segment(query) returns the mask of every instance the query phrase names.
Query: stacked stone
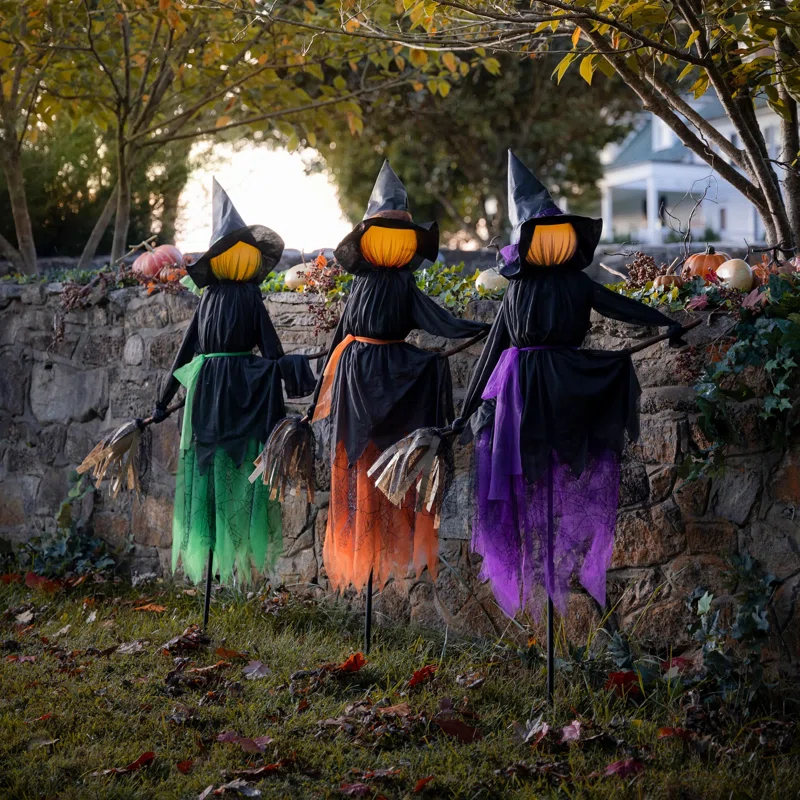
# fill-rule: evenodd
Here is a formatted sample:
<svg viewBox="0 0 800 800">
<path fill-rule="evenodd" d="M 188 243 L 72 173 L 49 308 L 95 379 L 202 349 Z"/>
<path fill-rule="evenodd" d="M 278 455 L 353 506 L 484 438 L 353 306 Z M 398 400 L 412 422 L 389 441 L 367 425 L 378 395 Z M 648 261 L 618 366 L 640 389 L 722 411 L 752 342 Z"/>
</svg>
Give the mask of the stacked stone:
<svg viewBox="0 0 800 800">
<path fill-rule="evenodd" d="M 698 584 L 712 591 L 724 609 L 729 603 L 725 578 L 726 558 L 747 549 L 762 566 L 783 580 L 774 602 L 774 621 L 780 632 L 769 655 L 785 662 L 796 656 L 800 635 L 800 522 L 800 440 L 781 452 L 772 450 L 755 403 L 740 404 L 733 411 L 743 445 L 732 450 L 726 474 L 684 485 L 675 465 L 696 445 L 706 444 L 699 428 L 693 389 L 677 379 L 676 354 L 661 344 L 635 356 L 642 388 L 642 440 L 628 449 L 624 463 L 617 537 L 609 580 L 609 601 L 617 606 L 611 622 L 660 648 L 688 646 L 686 597 Z M 137 288 L 117 290 L 66 316 L 63 341 L 52 347 L 54 317 L 58 310 L 60 286 L 0 284 L 0 537 L 15 543 L 55 528 L 55 515 L 69 488 L 69 474 L 103 433 L 131 417 L 148 413 L 197 303 L 191 294 L 146 296 Z M 376 611 L 391 618 L 487 636 L 514 633 L 478 579 L 479 563 L 469 552 L 469 448 L 458 448 L 456 482 L 443 510 L 440 552 L 445 563 L 435 584 L 427 574 L 393 582 L 376 599 Z M 82 511 L 133 571 L 169 575 L 172 503 L 179 433 L 177 418 L 154 428 L 153 477 L 149 496 L 112 500 L 104 493 L 86 497 Z M 293 497 L 284 505 L 285 550 L 273 578 L 298 591 L 327 592 L 321 553 L 327 513 L 328 479 L 321 468 L 315 506 Z M 282 293 L 264 299 L 287 351 L 316 352 L 327 343 L 313 331 L 314 321 L 303 295 Z M 586 345 L 604 349 L 619 349 L 653 333 L 597 317 Z M 587 595 L 574 592 L 566 622 L 569 637 L 582 642 L 600 623 L 601 613 Z M 457 404 L 481 346 L 477 345 L 451 359 Z M 729 322 L 723 318 L 693 330 L 688 339 L 700 349 L 718 337 Z M 499 304 L 480 300 L 467 310 L 469 317 L 491 321 Z M 420 333 L 411 338 L 421 347 L 443 350 L 452 343 Z M 293 410 L 302 411 L 307 403 L 294 402 Z"/>
</svg>

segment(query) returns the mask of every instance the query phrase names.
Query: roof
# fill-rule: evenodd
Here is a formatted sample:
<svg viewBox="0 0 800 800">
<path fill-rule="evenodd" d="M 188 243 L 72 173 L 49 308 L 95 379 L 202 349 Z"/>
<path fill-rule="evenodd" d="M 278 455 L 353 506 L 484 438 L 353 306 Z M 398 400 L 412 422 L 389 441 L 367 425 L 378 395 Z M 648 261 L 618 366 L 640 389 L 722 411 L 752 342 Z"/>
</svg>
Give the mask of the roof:
<svg viewBox="0 0 800 800">
<path fill-rule="evenodd" d="M 677 141 L 669 148 L 654 151 L 652 144 L 652 134 L 653 120 L 651 116 L 623 145 L 615 157 L 607 166 L 607 170 L 623 167 L 645 162 L 670 162 L 677 163 L 685 161 L 688 157 L 689 151 L 681 142 Z"/>
</svg>

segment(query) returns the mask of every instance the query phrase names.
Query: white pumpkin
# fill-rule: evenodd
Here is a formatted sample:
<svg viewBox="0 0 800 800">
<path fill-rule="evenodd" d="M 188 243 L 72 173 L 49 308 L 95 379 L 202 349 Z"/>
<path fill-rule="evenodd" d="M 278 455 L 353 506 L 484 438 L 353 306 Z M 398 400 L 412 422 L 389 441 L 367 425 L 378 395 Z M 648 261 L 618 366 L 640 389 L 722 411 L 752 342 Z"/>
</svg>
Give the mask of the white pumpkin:
<svg viewBox="0 0 800 800">
<path fill-rule="evenodd" d="M 506 287 L 510 281 L 499 273 L 496 268 L 489 268 L 479 273 L 475 282 L 477 288 L 489 291 L 497 291 Z"/>
<path fill-rule="evenodd" d="M 754 281 L 753 273 L 751 268 L 743 259 L 731 259 L 718 266 L 715 273 L 725 287 L 739 290 L 744 292 L 748 292 L 752 289 Z"/>
<path fill-rule="evenodd" d="M 306 285 L 305 270 L 307 269 L 307 265 L 302 263 L 289 268 L 284 274 L 284 280 L 286 287 L 293 291 L 301 288 Z"/>
</svg>

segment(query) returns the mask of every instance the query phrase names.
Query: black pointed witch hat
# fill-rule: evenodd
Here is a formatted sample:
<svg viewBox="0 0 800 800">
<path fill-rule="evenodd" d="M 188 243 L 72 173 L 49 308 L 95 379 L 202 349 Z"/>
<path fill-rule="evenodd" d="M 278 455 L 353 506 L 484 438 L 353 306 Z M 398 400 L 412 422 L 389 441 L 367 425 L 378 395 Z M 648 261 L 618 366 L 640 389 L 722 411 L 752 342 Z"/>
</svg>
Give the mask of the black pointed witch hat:
<svg viewBox="0 0 800 800">
<path fill-rule="evenodd" d="M 385 160 L 374 185 L 363 219 L 339 244 L 334 251 L 334 256 L 339 264 L 348 272 L 354 272 L 361 268 L 373 268 L 363 257 L 360 248 L 360 241 L 365 232 L 374 225 L 391 228 L 414 230 L 417 235 L 417 249 L 415 257 L 409 264 L 409 268 L 416 269 L 426 260 L 435 261 L 438 255 L 439 232 L 437 223 L 423 224 L 414 223 L 408 208 L 408 195 L 405 187 L 387 160 Z"/>
<path fill-rule="evenodd" d="M 226 192 L 214 177 L 212 188 L 212 232 L 209 249 L 195 262 L 187 267 L 187 271 L 194 282 L 200 288 L 218 282 L 210 263 L 211 259 L 223 253 L 238 242 L 244 242 L 258 249 L 263 254 L 259 271 L 247 281 L 260 283 L 279 261 L 284 249 L 284 243 L 280 236 L 268 227 L 257 225 L 246 225 Z"/>
<path fill-rule="evenodd" d="M 502 250 L 504 263 L 499 270 L 505 277 L 516 277 L 521 272 L 536 226 L 569 223 L 573 225 L 578 239 L 577 250 L 570 260 L 557 266 L 561 269 L 583 269 L 591 264 L 602 233 L 602 220 L 564 213 L 555 203 L 547 189 L 509 148 L 508 155 L 508 215 L 512 225 L 511 244 Z"/>
</svg>

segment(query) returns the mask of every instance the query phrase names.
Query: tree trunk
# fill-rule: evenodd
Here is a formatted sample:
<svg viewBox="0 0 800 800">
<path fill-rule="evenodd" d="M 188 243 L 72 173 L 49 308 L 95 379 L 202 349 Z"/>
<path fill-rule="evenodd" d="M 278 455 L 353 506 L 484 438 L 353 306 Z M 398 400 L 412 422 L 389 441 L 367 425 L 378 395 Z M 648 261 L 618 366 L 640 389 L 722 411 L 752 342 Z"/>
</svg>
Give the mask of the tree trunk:
<svg viewBox="0 0 800 800">
<path fill-rule="evenodd" d="M 107 229 L 114 214 L 117 203 L 117 186 L 115 186 L 94 226 L 81 254 L 77 267 L 79 269 L 88 269 L 95 256 L 101 240 Z"/>
<path fill-rule="evenodd" d="M 127 250 L 127 238 L 130 220 L 131 198 L 130 177 L 127 158 L 127 146 L 124 140 L 123 125 L 119 125 L 117 139 L 117 201 L 111 257 L 112 266 L 122 257 Z"/>
<path fill-rule="evenodd" d="M 2 166 L 6 179 L 14 222 L 20 266 L 20 270 L 25 274 L 37 274 L 37 259 L 35 245 L 28 207 L 21 161 L 19 153 L 15 148 L 11 148 L 2 161 Z"/>
<path fill-rule="evenodd" d="M 18 250 L 4 237 L 0 234 L 0 255 L 7 259 L 11 266 L 13 271 L 21 273 L 24 272 L 24 263 Z"/>
<path fill-rule="evenodd" d="M 174 244 L 175 240 L 175 230 L 179 209 L 179 200 L 185 181 L 181 181 L 179 185 L 169 186 L 163 193 L 162 198 L 161 227 L 159 233 L 159 242 L 162 244 Z"/>
</svg>

